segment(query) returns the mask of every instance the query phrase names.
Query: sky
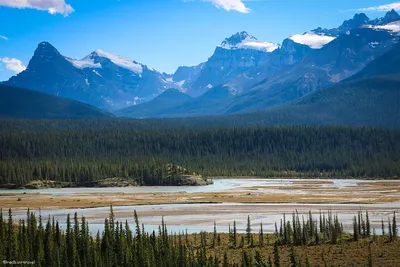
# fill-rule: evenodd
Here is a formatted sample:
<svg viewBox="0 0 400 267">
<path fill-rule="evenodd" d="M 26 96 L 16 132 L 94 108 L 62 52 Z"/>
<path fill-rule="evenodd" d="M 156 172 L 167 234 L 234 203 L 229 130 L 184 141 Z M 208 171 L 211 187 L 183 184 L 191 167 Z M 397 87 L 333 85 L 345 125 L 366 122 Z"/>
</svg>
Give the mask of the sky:
<svg viewBox="0 0 400 267">
<path fill-rule="evenodd" d="M 350 18 L 356 13 L 364 12 L 371 18 L 384 16 L 385 12 L 393 8 L 400 11 L 400 1 L 373 0 L 197 0 L 0 0 L 0 81 L 6 80 L 26 67 L 38 44 L 43 41 L 48 41 L 58 49 L 61 54 L 73 58 L 80 59 L 97 49 L 103 50 L 127 57 L 162 72 L 172 73 L 180 66 L 192 66 L 206 61 L 213 53 L 216 47 L 226 38 L 240 31 L 245 31 L 262 41 L 280 43 L 289 36 L 311 30 L 318 27 L 331 28 L 339 26 L 343 21 Z"/>
</svg>

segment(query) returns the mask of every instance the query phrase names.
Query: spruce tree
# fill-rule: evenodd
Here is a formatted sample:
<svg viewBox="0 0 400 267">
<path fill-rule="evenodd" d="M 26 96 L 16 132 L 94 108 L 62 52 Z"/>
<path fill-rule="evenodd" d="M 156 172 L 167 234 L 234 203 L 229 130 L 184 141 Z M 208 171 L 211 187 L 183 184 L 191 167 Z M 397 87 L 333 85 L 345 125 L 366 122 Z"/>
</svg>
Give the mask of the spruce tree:
<svg viewBox="0 0 400 267">
<path fill-rule="evenodd" d="M 354 217 L 353 224 L 353 241 L 358 241 L 359 237 L 359 231 L 357 219 L 358 218 Z"/>
<path fill-rule="evenodd" d="M 213 247 L 217 246 L 216 245 L 217 239 L 217 232 L 216 223 L 214 220 L 214 224 L 213 237 Z"/>
<path fill-rule="evenodd" d="M 277 243 L 275 243 L 274 246 L 273 256 L 274 260 L 274 267 L 280 267 L 280 261 L 279 248 Z"/>
<path fill-rule="evenodd" d="M 369 216 L 368 211 L 367 209 L 366 214 L 366 229 L 367 233 L 366 233 L 368 237 L 371 235 L 371 229 Z"/>
<path fill-rule="evenodd" d="M 381 226 L 382 236 L 385 236 L 386 232 L 385 234 L 385 228 L 384 221 L 382 218 L 381 222 Z"/>
<path fill-rule="evenodd" d="M 230 266 L 227 253 L 225 250 L 223 261 L 223 265 L 221 266 L 225 267 L 229 267 Z"/>
<path fill-rule="evenodd" d="M 236 221 L 234 221 L 233 228 L 233 246 L 236 247 L 237 247 L 237 232 L 236 225 Z"/>
<path fill-rule="evenodd" d="M 368 267 L 373 267 L 372 258 L 371 243 L 369 243 L 368 252 Z"/>
<path fill-rule="evenodd" d="M 13 260 L 17 259 L 16 258 L 16 243 L 14 230 L 13 223 L 12 212 L 10 208 L 9 210 L 8 224 L 7 235 L 7 241 L 6 241 L 8 245 L 6 247 L 6 259 Z"/>
<path fill-rule="evenodd" d="M 264 240 L 263 225 L 261 221 L 260 225 L 259 240 L 259 246 L 262 247 L 264 246 Z"/>
<path fill-rule="evenodd" d="M 256 250 L 254 261 L 255 259 L 254 266 L 257 267 L 265 267 L 267 266 L 264 261 L 262 257 L 259 249 Z"/>
<path fill-rule="evenodd" d="M 289 253 L 290 259 L 290 266 L 293 267 L 297 267 L 297 261 L 295 253 L 294 248 L 295 247 L 291 246 L 290 255 Z"/>
<path fill-rule="evenodd" d="M 250 216 L 248 216 L 247 219 L 246 234 L 246 238 L 247 244 L 250 244 L 250 239 L 252 234 L 251 233 L 251 225 Z"/>
<path fill-rule="evenodd" d="M 392 230 L 393 240 L 396 240 L 398 235 L 397 226 L 396 217 L 396 213 L 394 212 L 393 216 L 392 227 L 393 229 Z"/>
</svg>

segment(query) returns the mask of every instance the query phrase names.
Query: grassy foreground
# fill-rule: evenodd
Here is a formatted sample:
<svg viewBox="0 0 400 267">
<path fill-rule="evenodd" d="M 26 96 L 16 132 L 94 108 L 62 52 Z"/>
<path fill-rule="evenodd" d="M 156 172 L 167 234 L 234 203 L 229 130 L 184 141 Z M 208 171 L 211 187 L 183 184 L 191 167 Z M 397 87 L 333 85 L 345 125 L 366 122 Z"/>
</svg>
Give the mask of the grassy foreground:
<svg viewBox="0 0 400 267">
<path fill-rule="evenodd" d="M 390 242 L 388 237 L 377 236 L 370 238 L 354 241 L 349 237 L 338 244 L 325 243 L 316 245 L 312 244 L 305 246 L 297 246 L 293 247 L 294 255 L 297 262 L 295 266 L 341 266 L 345 267 L 350 266 L 400 266 L 400 260 L 399 256 L 400 246 L 400 240 Z M 209 234 L 207 240 L 209 247 L 208 254 L 212 257 L 217 256 L 218 260 L 223 263 L 225 251 L 229 259 L 232 259 L 229 266 L 236 264 L 242 265 L 244 251 L 251 257 L 255 257 L 258 252 L 266 265 L 257 265 L 254 259 L 251 266 L 268 266 L 268 259 L 271 258 L 272 266 L 276 266 L 274 263 L 274 242 L 276 239 L 273 234 L 266 235 L 265 238 L 270 241 L 261 247 L 257 244 L 253 246 L 246 245 L 242 248 L 240 247 L 234 248 L 230 246 L 228 234 L 221 234 L 221 244 L 214 247 L 212 246 L 213 240 L 212 234 Z M 291 261 L 292 245 L 278 245 L 280 262 L 280 266 L 293 266 Z M 199 236 L 190 235 L 188 240 L 192 241 L 197 240 L 194 247 L 199 249 L 201 246 Z M 237 236 L 241 239 L 244 234 Z M 371 254 L 368 252 L 371 248 Z M 254 235 L 255 240 L 257 235 Z"/>
</svg>

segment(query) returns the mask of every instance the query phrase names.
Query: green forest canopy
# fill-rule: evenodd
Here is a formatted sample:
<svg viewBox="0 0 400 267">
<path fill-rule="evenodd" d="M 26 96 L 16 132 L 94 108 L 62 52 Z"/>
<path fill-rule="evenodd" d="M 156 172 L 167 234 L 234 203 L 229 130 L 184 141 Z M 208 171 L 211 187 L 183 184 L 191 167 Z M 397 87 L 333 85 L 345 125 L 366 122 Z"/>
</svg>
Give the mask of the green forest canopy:
<svg viewBox="0 0 400 267">
<path fill-rule="evenodd" d="M 344 177 L 381 177 L 386 178 L 397 177 L 400 172 L 400 131 L 396 130 L 364 127 L 316 126 L 264 127 L 242 128 L 157 128 L 147 126 L 137 127 L 112 127 L 113 120 L 97 121 L 97 127 L 79 129 L 76 124 L 84 124 L 84 121 L 36 121 L 26 121 L 26 128 L 21 121 L 6 120 L 2 122 L 0 128 L 0 184 L 11 183 L 24 184 L 32 180 L 43 179 L 73 182 L 88 182 L 104 178 L 121 177 L 136 179 L 140 184 L 155 185 L 175 184 L 172 180 L 164 179 L 167 174 L 166 164 L 175 164 L 197 173 L 207 176 L 235 176 L 249 175 L 269 177 L 278 176 L 313 176 Z"/>
</svg>

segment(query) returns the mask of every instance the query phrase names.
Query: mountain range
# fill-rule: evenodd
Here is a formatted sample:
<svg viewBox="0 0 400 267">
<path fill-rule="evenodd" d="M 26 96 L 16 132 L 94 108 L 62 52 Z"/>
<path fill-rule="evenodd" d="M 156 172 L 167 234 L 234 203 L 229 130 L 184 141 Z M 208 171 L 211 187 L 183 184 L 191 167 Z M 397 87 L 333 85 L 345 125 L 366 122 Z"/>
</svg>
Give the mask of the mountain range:
<svg viewBox="0 0 400 267">
<path fill-rule="evenodd" d="M 338 88 L 358 87 L 367 84 L 396 84 L 397 67 L 392 64 L 379 69 L 385 78 L 360 78 L 361 73 L 368 70 L 367 66 L 376 60 L 386 61 L 381 58 L 389 54 L 399 41 L 400 17 L 393 9 L 382 18 L 370 19 L 364 14 L 357 14 L 337 28 L 327 29 L 320 27 L 304 33 L 292 35 L 279 44 L 261 41 L 244 31 L 235 34 L 228 38 L 224 39 L 207 61 L 191 67 L 182 66 L 173 74 L 161 73 L 141 63 L 98 49 L 78 61 L 63 55 L 47 41 L 39 44 L 26 70 L 8 80 L 5 84 L 39 91 L 48 94 L 76 100 L 113 112 L 118 116 L 140 118 L 161 118 L 194 117 L 250 113 L 260 114 L 265 111 L 285 109 L 293 104 L 305 103 L 309 97 L 314 99 L 316 94 L 327 94 Z M 374 71 L 371 77 L 379 75 Z M 386 58 L 395 61 L 396 57 Z"/>
<path fill-rule="evenodd" d="M 136 104 L 145 99 L 150 99 L 159 94 L 171 86 L 165 79 L 166 74 L 162 74 L 144 65 L 131 60 L 127 58 L 115 55 L 101 50 L 97 50 L 80 60 L 75 60 L 65 56 L 61 55 L 57 49 L 47 42 L 42 42 L 38 46 L 26 70 L 6 82 L 9 85 L 21 87 L 40 91 L 46 93 L 72 99 L 93 105 L 104 109 L 113 110 Z"/>
<path fill-rule="evenodd" d="M 225 40 L 221 47 L 217 47 L 213 56 L 205 63 L 200 66 L 204 69 L 197 76 L 196 82 L 192 82 L 185 93 L 190 93 L 191 88 L 203 88 L 198 84 L 204 80 L 203 86 L 210 81 L 205 78 L 220 79 L 218 86 L 207 89 L 216 88 L 222 92 L 231 92 L 225 97 L 217 98 L 212 94 L 205 93 L 186 102 L 179 103 L 174 106 L 168 105 L 163 109 L 158 106 L 156 110 L 152 111 L 140 112 L 141 105 L 126 108 L 116 113 L 120 116 L 145 118 L 152 117 L 180 117 L 245 113 L 263 110 L 297 100 L 317 90 L 329 87 L 355 74 L 361 70 L 370 62 L 391 49 L 392 45 L 398 42 L 399 38 L 398 34 L 400 30 L 387 30 L 375 27 L 383 27 L 387 24 L 381 26 L 361 24 L 360 18 L 367 16 L 358 14 L 352 19 L 343 23 L 338 29 L 346 29 L 345 33 L 331 39 L 324 39 L 325 35 L 320 36 L 313 33 L 305 33 L 302 39 L 298 36 L 293 36 L 286 39 L 281 46 L 272 46 L 273 52 L 264 52 L 257 49 L 247 49 L 248 41 L 242 41 L 251 38 L 243 32 Z M 228 56 L 218 64 L 214 57 L 221 57 L 226 53 L 249 53 L 250 50 L 253 56 L 258 53 L 265 53 L 262 59 L 269 62 L 247 67 L 233 67 Z M 230 63 L 229 69 L 237 73 L 225 80 L 226 75 L 218 75 L 218 66 L 226 62 Z M 390 18 L 397 12 L 392 11 L 378 21 L 390 21 L 388 25 L 394 24 Z M 194 103 L 202 103 L 215 103 L 211 105 L 206 105 L 203 109 Z M 223 49 L 227 42 L 231 49 Z M 350 25 L 357 26 L 349 31 Z M 243 49 L 243 42 L 247 47 Z M 368 18 L 362 21 L 370 21 Z M 303 44 L 297 43 L 303 40 Z M 236 43 L 236 49 L 232 48 Z M 146 105 L 152 105 L 151 101 Z M 238 40 L 242 40 L 239 44 Z"/>
<path fill-rule="evenodd" d="M 318 90 L 302 98 L 286 104 L 265 110 L 249 113 L 200 117 L 162 119 L 162 121 L 189 127 L 199 126 L 206 127 L 227 127 L 273 125 L 342 125 L 365 126 L 374 126 L 394 128 L 400 128 L 400 44 L 397 44 L 389 51 L 371 62 L 359 73 L 328 88 Z"/>
</svg>

